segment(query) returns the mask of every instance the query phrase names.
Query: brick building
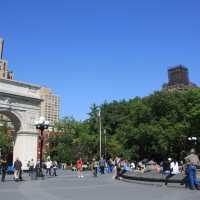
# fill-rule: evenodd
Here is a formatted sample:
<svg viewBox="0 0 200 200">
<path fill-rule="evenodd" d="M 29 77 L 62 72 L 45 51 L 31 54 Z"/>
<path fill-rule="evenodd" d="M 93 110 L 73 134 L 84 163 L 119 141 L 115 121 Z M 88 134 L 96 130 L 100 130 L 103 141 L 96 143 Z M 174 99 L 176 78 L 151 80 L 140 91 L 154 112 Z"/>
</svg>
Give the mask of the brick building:
<svg viewBox="0 0 200 200">
<path fill-rule="evenodd" d="M 54 147 L 53 144 L 52 144 L 47 140 L 51 137 L 57 137 L 63 134 L 63 132 L 50 131 L 46 130 L 48 131 L 44 131 L 43 136 L 44 137 L 43 140 L 44 138 L 43 145 L 43 159 L 45 160 L 48 155 L 47 155 L 48 151 L 52 149 Z M 38 158 L 40 158 L 40 139 L 38 141 L 37 157 Z M 39 136 L 40 137 L 40 133 Z"/>
<path fill-rule="evenodd" d="M 178 65 L 178 66 L 173 67 L 168 70 L 168 83 L 163 85 L 163 89 L 166 90 L 181 90 L 189 88 L 197 88 L 197 85 L 191 82 L 190 83 L 189 74 L 188 68 L 182 65 Z"/>
</svg>

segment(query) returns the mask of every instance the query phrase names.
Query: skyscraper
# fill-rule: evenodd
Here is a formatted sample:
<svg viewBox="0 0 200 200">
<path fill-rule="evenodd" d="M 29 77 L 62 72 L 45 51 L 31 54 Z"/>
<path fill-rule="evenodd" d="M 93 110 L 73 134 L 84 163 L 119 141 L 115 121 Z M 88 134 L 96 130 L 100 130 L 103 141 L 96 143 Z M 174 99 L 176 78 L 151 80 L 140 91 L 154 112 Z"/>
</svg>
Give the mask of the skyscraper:
<svg viewBox="0 0 200 200">
<path fill-rule="evenodd" d="M 0 79 L 8 79 L 12 80 L 13 79 L 13 75 L 12 71 L 9 71 L 8 68 L 8 63 L 7 61 L 3 59 L 3 53 L 4 41 L 1 37 L 0 40 Z"/>
<path fill-rule="evenodd" d="M 0 40 L 0 59 L 2 59 L 3 55 L 3 51 L 4 41 L 1 37 Z"/>
</svg>

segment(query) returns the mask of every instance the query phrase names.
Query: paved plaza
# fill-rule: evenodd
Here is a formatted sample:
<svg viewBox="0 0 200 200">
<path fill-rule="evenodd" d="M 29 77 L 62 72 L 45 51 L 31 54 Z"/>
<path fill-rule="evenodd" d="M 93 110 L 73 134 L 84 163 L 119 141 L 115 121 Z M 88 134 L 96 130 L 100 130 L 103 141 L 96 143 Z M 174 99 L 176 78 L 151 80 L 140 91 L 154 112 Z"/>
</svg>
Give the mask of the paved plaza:
<svg viewBox="0 0 200 200">
<path fill-rule="evenodd" d="M 26 175 L 24 175 L 25 181 L 16 183 L 12 181 L 12 177 L 7 177 L 7 181 L 3 183 L 0 183 L 0 199 L 5 200 L 9 200 L 13 199 L 20 200 L 78 200 L 88 200 L 92 199 L 99 200 L 120 200 L 124 199 L 153 200 L 169 200 L 187 200 L 189 199 L 194 200 L 199 199 L 200 195 L 200 191 L 194 191 L 186 190 L 182 188 L 172 187 L 166 187 L 158 185 L 152 185 L 135 183 L 131 182 L 117 181 L 112 179 L 110 175 L 106 175 L 100 176 L 96 178 L 92 177 L 90 172 L 86 172 L 83 179 L 78 178 L 74 172 L 66 171 L 58 171 L 59 176 L 55 177 L 47 177 L 43 180 L 32 180 Z"/>
</svg>

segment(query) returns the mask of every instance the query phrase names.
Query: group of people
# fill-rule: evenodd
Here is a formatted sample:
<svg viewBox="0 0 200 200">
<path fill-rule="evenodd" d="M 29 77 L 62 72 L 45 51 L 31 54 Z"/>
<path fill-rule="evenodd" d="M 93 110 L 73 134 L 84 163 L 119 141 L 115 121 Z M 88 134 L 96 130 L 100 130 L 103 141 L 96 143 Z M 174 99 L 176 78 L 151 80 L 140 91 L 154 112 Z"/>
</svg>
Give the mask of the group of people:
<svg viewBox="0 0 200 200">
<path fill-rule="evenodd" d="M 159 164 L 153 161 L 152 160 L 145 164 L 143 162 L 139 162 L 136 166 L 136 170 L 137 170 L 143 173 L 147 172 L 152 170 L 165 176 L 165 185 L 168 185 L 169 180 L 174 176 L 181 173 L 185 176 L 184 177 L 181 183 L 181 184 L 185 184 L 186 188 L 191 188 L 189 189 L 194 190 L 195 189 L 200 190 L 200 179 L 199 181 L 197 175 L 197 171 L 198 167 L 200 170 L 200 163 L 198 155 L 196 154 L 194 149 L 191 149 L 190 154 L 184 158 L 184 161 L 180 162 L 179 163 L 176 159 L 170 158 L 170 157 Z"/>
<path fill-rule="evenodd" d="M 194 149 L 191 149 L 190 154 L 184 158 L 184 163 L 182 162 L 180 166 L 179 163 L 176 159 L 169 158 L 161 163 L 161 165 L 157 167 L 157 172 L 162 173 L 164 176 L 165 174 L 165 185 L 167 185 L 170 179 L 171 178 L 176 175 L 181 173 L 184 175 L 185 175 L 181 183 L 183 186 L 185 183 L 186 188 L 191 188 L 189 189 L 194 190 L 195 189 L 200 190 L 200 181 L 198 180 L 197 173 L 197 168 L 199 168 L 200 166 L 200 161 L 198 155 L 196 154 Z"/>
<path fill-rule="evenodd" d="M 90 166 L 87 167 L 90 168 L 91 168 L 94 177 L 97 177 L 98 171 L 100 174 L 104 174 L 105 173 L 105 169 L 107 164 L 106 160 L 102 157 L 99 161 L 94 158 L 92 160 Z M 79 178 L 83 178 L 84 177 L 83 174 L 83 167 L 84 163 L 82 159 L 83 158 L 81 158 L 77 160 L 76 163 L 76 168 L 75 166 L 77 173 L 77 174 Z M 89 166 L 89 163 L 88 164 Z"/>
<path fill-rule="evenodd" d="M 194 149 L 192 149 L 187 157 L 185 157 L 185 162 L 181 167 L 175 159 L 170 158 L 160 163 L 160 165 L 153 161 L 152 160 L 145 164 L 142 162 L 135 163 L 133 162 L 128 162 L 127 160 L 117 157 L 114 159 L 111 158 L 106 160 L 105 158 L 101 157 L 100 160 L 93 158 L 90 164 L 90 167 L 92 171 L 93 176 L 96 177 L 100 174 L 102 175 L 106 172 L 108 173 L 112 173 L 114 179 L 120 179 L 121 175 L 126 172 L 132 170 L 137 170 L 143 173 L 149 170 L 153 170 L 164 175 L 165 175 L 165 185 L 167 185 L 171 177 L 172 177 L 180 173 L 185 173 L 185 178 L 183 179 L 181 184 L 185 184 L 186 187 L 192 189 L 192 190 L 196 189 L 200 190 L 200 182 L 197 177 L 197 168 L 200 168 L 200 161 Z M 29 160 L 27 164 L 29 176 L 33 177 L 34 172 L 35 170 L 37 178 L 37 172 L 39 169 L 45 168 L 46 170 L 46 175 L 53 176 L 57 176 L 57 172 L 58 164 L 56 161 L 51 161 L 51 159 L 47 157 L 47 161 L 43 164 L 42 168 L 40 167 L 41 163 L 39 161 L 35 163 L 33 159 Z M 16 158 L 14 165 L 14 181 L 22 181 L 22 163 L 19 158 Z M 0 161 L 2 177 L 0 178 L 3 183 L 5 180 L 8 164 L 4 155 Z M 81 158 L 77 160 L 76 165 L 77 174 L 79 178 L 83 178 L 83 169 L 84 163 Z"/>
<path fill-rule="evenodd" d="M 35 164 L 33 159 L 29 160 L 27 166 L 29 170 L 28 169 L 29 173 L 29 177 L 30 175 L 32 179 L 34 176 L 34 171 L 35 173 L 35 178 L 42 176 L 44 176 L 43 171 L 43 169 L 46 169 L 46 173 L 44 174 L 51 176 L 57 176 L 57 168 L 58 166 L 57 161 L 51 161 L 51 159 L 49 158 L 47 158 L 47 161 L 43 163 L 42 161 L 42 166 L 40 166 L 41 164 L 39 160 L 38 160 Z"/>
<path fill-rule="evenodd" d="M 102 157 L 99 161 L 94 158 L 93 159 L 91 163 L 91 168 L 94 177 L 97 177 L 98 173 L 102 175 L 106 173 L 104 172 L 111 173 L 112 173 L 114 179 L 117 179 L 121 176 L 119 175 L 122 174 L 129 170 L 129 164 L 127 160 L 122 159 L 118 157 L 117 157 L 114 159 L 111 158 L 107 160 Z"/>
<path fill-rule="evenodd" d="M 57 161 L 50 161 L 52 160 L 48 158 L 45 164 L 46 171 L 46 175 L 53 176 L 57 176 L 57 171 L 58 165 Z M 52 172 L 53 169 L 53 174 Z"/>
<path fill-rule="evenodd" d="M 15 182 L 24 180 L 22 178 L 22 163 L 19 158 L 16 158 L 15 162 L 14 163 L 14 176 L 13 178 Z M 5 156 L 2 156 L 1 161 L 0 159 L 1 168 L 2 178 L 1 176 L 1 181 L 4 182 L 5 180 L 6 175 L 7 171 L 8 164 L 6 159 Z"/>
<path fill-rule="evenodd" d="M 116 179 L 120 179 L 121 175 L 126 172 L 129 171 L 137 170 L 143 173 L 149 171 L 153 170 L 157 173 L 163 174 L 165 178 L 165 185 L 167 185 L 171 177 L 172 177 L 180 173 L 185 174 L 185 176 L 181 183 L 181 184 L 185 184 L 186 187 L 191 189 L 192 190 L 196 189 L 200 191 L 200 181 L 198 180 L 197 173 L 197 168 L 200 168 L 200 163 L 199 158 L 196 153 L 194 149 L 192 149 L 187 157 L 184 158 L 185 162 L 180 165 L 177 160 L 170 158 L 164 161 L 159 164 L 151 160 L 146 165 L 141 162 L 136 163 L 132 162 L 128 162 L 127 160 L 117 157 L 114 159 L 111 158 L 107 160 L 103 158 L 102 157 L 99 161 L 94 158 L 93 157 L 91 164 L 91 169 L 94 177 L 97 177 L 98 173 L 103 175 L 107 170 L 107 173 L 113 173 L 112 177 Z M 80 158 L 77 162 L 77 164 L 78 176 L 81 177 L 82 169 L 83 162 Z"/>
<path fill-rule="evenodd" d="M 43 167 L 44 168 L 46 169 L 46 175 L 55 176 L 57 176 L 57 169 L 58 165 L 56 161 L 51 161 L 49 158 L 44 164 L 44 166 L 40 167 L 40 161 L 34 162 L 34 159 L 32 159 L 27 162 L 28 173 L 31 178 L 31 179 L 36 178 L 40 176 L 40 169 L 41 171 Z M 22 175 L 22 163 L 19 158 L 16 158 L 16 159 L 13 165 L 13 177 L 14 181 L 21 181 L 23 180 Z M 0 160 L 1 172 L 1 181 L 4 183 L 8 168 L 8 162 L 5 156 L 2 156 Z"/>
</svg>

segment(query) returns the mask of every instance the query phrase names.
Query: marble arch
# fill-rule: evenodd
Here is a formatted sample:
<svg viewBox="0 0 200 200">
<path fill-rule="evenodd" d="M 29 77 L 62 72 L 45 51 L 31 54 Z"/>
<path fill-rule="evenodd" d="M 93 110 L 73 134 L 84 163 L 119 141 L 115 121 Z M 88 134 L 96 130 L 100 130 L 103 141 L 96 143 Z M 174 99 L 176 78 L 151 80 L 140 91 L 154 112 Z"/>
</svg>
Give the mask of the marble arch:
<svg viewBox="0 0 200 200">
<path fill-rule="evenodd" d="M 28 160 L 32 159 L 37 160 L 37 155 L 38 133 L 34 125 L 35 120 L 39 119 L 40 113 L 41 98 L 40 95 L 40 86 L 25 83 L 11 80 L 4 79 L 0 79 L 0 114 L 5 115 L 10 118 L 14 125 L 15 132 L 13 152 L 13 160 L 19 157 L 23 165 L 23 169 L 27 169 L 27 164 Z"/>
</svg>

